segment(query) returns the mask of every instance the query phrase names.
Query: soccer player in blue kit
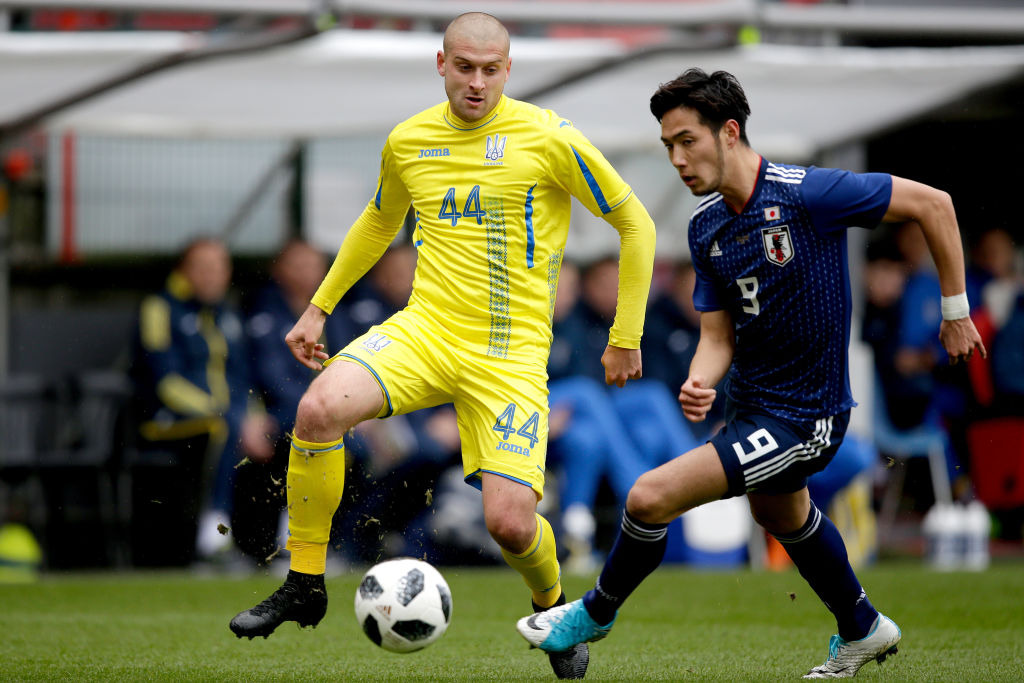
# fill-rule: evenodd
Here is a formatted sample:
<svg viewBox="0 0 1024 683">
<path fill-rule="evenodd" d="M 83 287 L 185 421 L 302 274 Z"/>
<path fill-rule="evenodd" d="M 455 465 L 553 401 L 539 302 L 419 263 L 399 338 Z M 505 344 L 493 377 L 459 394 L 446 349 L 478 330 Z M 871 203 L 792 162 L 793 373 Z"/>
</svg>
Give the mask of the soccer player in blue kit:
<svg viewBox="0 0 1024 683">
<path fill-rule="evenodd" d="M 849 564 L 844 542 L 834 525 L 808 498 L 807 478 L 827 465 L 843 439 L 853 405 L 848 370 L 851 306 L 846 230 L 850 226 L 872 227 L 883 221 L 919 221 L 941 281 L 943 319 L 939 336 L 952 364 L 986 351 L 969 315 L 961 241 L 951 197 L 938 189 L 896 176 L 769 163 L 749 146 L 745 124 L 750 111 L 743 89 L 732 74 L 691 69 L 656 90 L 650 105 L 670 160 L 693 195 L 702 197 L 689 222 L 689 245 L 698 276 L 693 299 L 701 315 L 699 344 L 678 398 L 685 416 L 701 422 L 716 398 L 716 387 L 726 376 L 727 423 L 710 441 L 639 477 L 629 494 L 620 532 L 594 588 L 580 600 L 519 620 L 517 627 L 522 637 L 548 653 L 606 637 L 623 602 L 663 560 L 668 522 L 688 510 L 713 500 L 746 494 L 754 519 L 783 544 L 798 570 L 836 618 L 839 633 L 831 638 L 827 660 L 809 671 L 804 678 L 851 678 L 866 663 L 895 653 L 901 629 L 872 605 Z"/>
</svg>

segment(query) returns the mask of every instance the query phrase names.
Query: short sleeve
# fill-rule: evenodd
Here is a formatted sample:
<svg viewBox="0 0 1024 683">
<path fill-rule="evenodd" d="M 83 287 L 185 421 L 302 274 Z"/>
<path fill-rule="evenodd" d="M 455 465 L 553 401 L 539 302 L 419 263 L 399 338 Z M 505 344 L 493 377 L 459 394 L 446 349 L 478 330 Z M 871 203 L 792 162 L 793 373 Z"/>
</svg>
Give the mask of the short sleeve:
<svg viewBox="0 0 1024 683">
<path fill-rule="evenodd" d="M 693 236 L 697 232 L 692 224 L 694 219 L 691 219 L 691 224 L 688 230 L 690 253 L 696 276 L 693 297 L 694 306 L 696 310 L 705 312 L 722 310 L 724 307 L 712 277 L 708 270 L 704 252 Z"/>
<path fill-rule="evenodd" d="M 826 169 L 810 167 L 801 186 L 804 201 L 816 230 L 823 234 L 853 227 L 874 228 L 882 221 L 891 200 L 892 180 L 890 174 L 878 173 L 856 173 L 839 169 Z"/>
</svg>

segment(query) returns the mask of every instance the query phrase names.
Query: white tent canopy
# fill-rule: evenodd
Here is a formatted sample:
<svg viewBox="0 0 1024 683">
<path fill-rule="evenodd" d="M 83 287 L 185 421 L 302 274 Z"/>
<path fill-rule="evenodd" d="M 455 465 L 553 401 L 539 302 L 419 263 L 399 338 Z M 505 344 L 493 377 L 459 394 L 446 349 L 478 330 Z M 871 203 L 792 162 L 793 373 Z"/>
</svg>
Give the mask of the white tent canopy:
<svg viewBox="0 0 1024 683">
<path fill-rule="evenodd" d="M 757 45 L 716 51 L 683 51 L 635 60 L 559 88 L 534 100 L 568 118 L 610 156 L 662 225 L 682 225 L 693 201 L 666 165 L 658 144 L 659 128 L 647 109 L 652 90 L 690 66 L 729 70 L 743 82 L 753 109 L 748 135 L 754 148 L 777 161 L 819 164 L 828 152 L 970 96 L 974 92 L 1024 75 L 1024 46 L 933 49 L 877 49 Z M 199 138 L 315 139 L 362 136 L 374 143 L 360 147 L 363 158 L 348 160 L 351 194 L 325 191 L 336 176 L 312 173 L 312 237 L 331 246 L 365 203 L 367 178 L 376 172 L 378 148 L 389 128 L 402 119 L 441 100 L 445 96 L 433 62 L 441 35 L 412 32 L 333 30 L 303 42 L 258 53 L 209 60 L 168 69 L 66 109 L 48 120 L 49 129 L 128 136 Z M 0 100 L 0 120 L 10 120 L 76 88 L 192 45 L 197 37 L 172 33 L 62 34 L 0 34 L 0 86 L 9 96 Z M 505 91 L 512 96 L 524 94 L 626 52 L 619 43 L 603 40 L 558 40 L 516 37 L 512 46 L 512 75 Z M 614 247 L 614 235 L 577 228 L 569 249 L 591 254 Z M 679 230 L 662 235 L 659 245 L 667 253 L 686 252 Z M 592 219 L 578 210 L 578 220 L 588 227 Z"/>
<path fill-rule="evenodd" d="M 296 44 L 245 55 L 221 58 L 170 68 L 64 111 L 52 119 L 52 126 L 102 132 L 207 136 L 325 137 L 386 130 L 400 120 L 443 99 L 444 93 L 433 59 L 442 42 L 439 34 L 406 32 L 334 30 Z M 189 35 L 165 33 L 122 34 L 32 35 L 0 33 L 0 84 L 24 96 L 0 102 L 0 118 L 6 119 L 75 86 L 173 52 L 191 48 Z M 513 49 L 514 77 L 509 87 L 530 88 L 624 51 L 616 42 L 602 40 L 555 41 L 518 38 Z"/>
<path fill-rule="evenodd" d="M 540 99 L 537 103 L 557 109 L 602 146 L 632 146 L 642 139 L 657 144 L 646 104 L 654 88 L 689 66 L 730 70 L 745 84 L 754 113 L 749 124 L 752 141 L 768 154 L 807 161 L 825 149 L 862 137 L 965 96 L 976 89 L 1024 74 L 1024 46 L 933 49 L 872 49 L 757 45 L 734 49 L 651 57 L 583 80 Z M 52 119 L 53 126 L 105 132 L 207 136 L 251 134 L 273 137 L 317 137 L 386 130 L 394 123 L 444 97 L 433 59 L 441 41 L 439 35 L 407 32 L 334 30 L 298 44 L 254 54 L 212 60 L 170 69 L 70 108 Z M 136 63 L 190 47 L 193 38 L 187 34 L 154 33 L 82 34 L 30 34 L 0 33 L 0 87 L 11 96 L 0 99 L 0 120 L 8 120 L 68 91 Z M 506 92 L 513 97 L 626 51 L 619 43 L 605 40 L 557 40 L 516 37 L 512 47 L 513 70 Z"/>
</svg>

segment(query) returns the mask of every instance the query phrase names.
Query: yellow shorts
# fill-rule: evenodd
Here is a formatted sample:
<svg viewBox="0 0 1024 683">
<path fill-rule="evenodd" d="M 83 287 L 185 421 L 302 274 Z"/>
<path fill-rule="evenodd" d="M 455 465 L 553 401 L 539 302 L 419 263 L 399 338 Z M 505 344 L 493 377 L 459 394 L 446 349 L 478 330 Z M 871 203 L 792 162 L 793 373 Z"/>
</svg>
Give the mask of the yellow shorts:
<svg viewBox="0 0 1024 683">
<path fill-rule="evenodd" d="M 385 399 L 380 418 L 452 402 L 458 417 L 464 473 L 467 482 L 479 488 L 481 472 L 490 472 L 529 486 L 542 498 L 548 434 L 548 396 L 546 368 L 542 363 L 532 364 L 494 358 L 460 348 L 442 337 L 436 324 L 418 310 L 406 308 L 354 340 L 324 364 L 340 360 L 358 363 L 370 371 L 381 387 Z"/>
</svg>

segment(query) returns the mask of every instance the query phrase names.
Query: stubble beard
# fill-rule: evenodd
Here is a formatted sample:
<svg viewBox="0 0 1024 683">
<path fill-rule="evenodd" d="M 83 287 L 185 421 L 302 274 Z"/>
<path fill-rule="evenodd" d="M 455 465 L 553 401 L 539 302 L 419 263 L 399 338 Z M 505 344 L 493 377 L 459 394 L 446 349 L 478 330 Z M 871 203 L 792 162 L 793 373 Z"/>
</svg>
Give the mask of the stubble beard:
<svg viewBox="0 0 1024 683">
<path fill-rule="evenodd" d="M 724 174 L 724 154 L 720 139 L 716 133 L 715 141 L 716 157 L 715 172 L 711 179 L 706 186 L 702 188 L 697 186 L 690 188 L 693 195 L 699 197 L 706 196 L 720 191 Z"/>
</svg>

